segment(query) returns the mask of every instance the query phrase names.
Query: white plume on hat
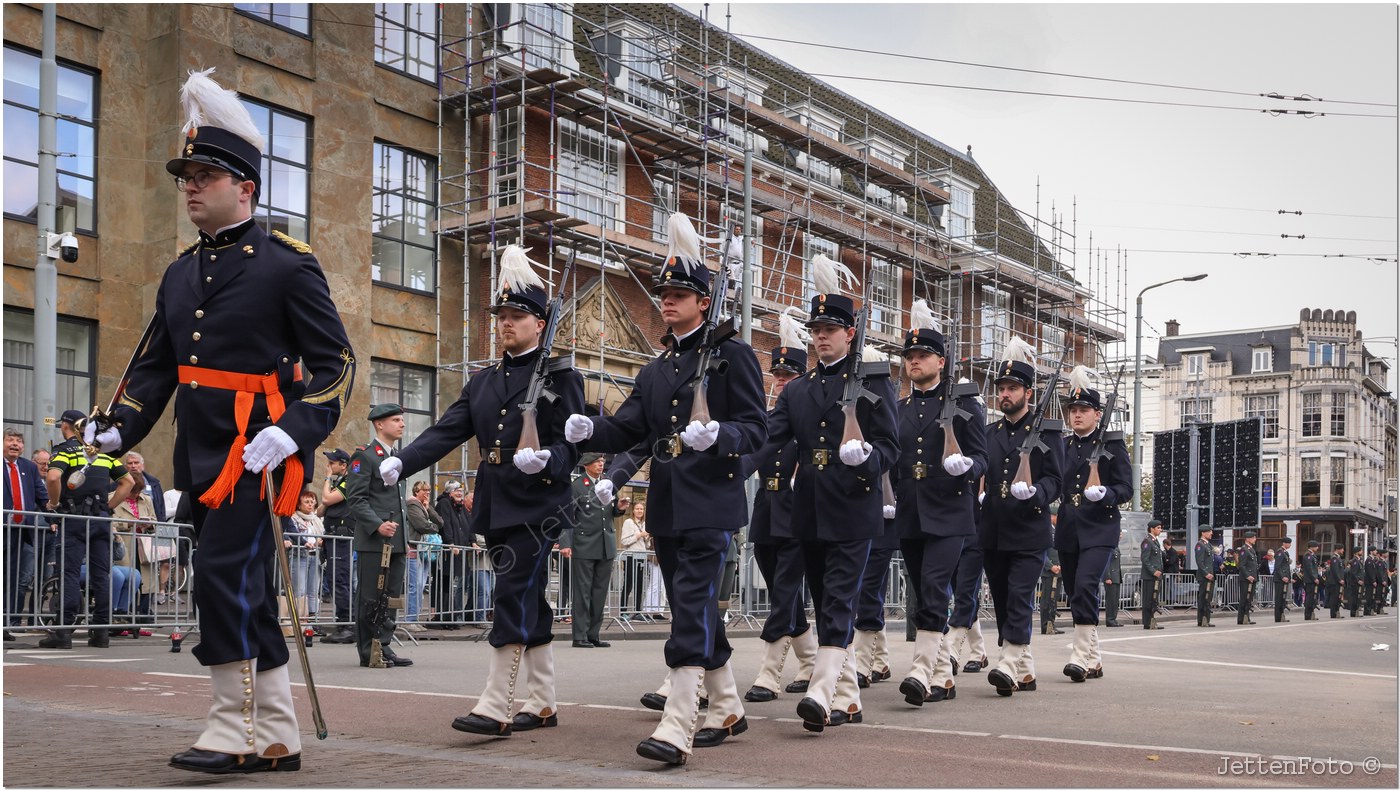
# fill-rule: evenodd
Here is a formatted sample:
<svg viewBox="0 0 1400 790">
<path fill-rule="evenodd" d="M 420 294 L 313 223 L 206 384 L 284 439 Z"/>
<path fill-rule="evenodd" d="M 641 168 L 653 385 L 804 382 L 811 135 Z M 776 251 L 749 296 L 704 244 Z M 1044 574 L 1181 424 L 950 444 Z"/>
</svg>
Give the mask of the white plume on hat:
<svg viewBox="0 0 1400 790">
<path fill-rule="evenodd" d="M 844 264 L 833 260 L 821 253 L 817 253 L 812 260 L 812 273 L 813 281 L 817 294 L 840 294 L 843 280 L 849 285 L 861 285 L 851 269 Z"/>
<path fill-rule="evenodd" d="M 788 313 L 798 308 L 790 307 L 780 315 L 779 328 L 779 340 L 782 347 L 805 349 L 811 341 L 811 336 L 802 323 L 800 310 L 797 318 Z"/>
<path fill-rule="evenodd" d="M 1068 387 L 1072 390 L 1079 389 L 1092 389 L 1098 386 L 1101 376 L 1096 370 L 1081 364 L 1075 366 L 1070 373 L 1067 380 Z"/>
<path fill-rule="evenodd" d="M 547 291 L 545 284 L 534 270 L 532 261 L 525 254 L 530 250 L 512 243 L 506 247 L 501 256 L 499 264 L 499 279 L 501 291 L 523 292 L 533 286 Z"/>
<path fill-rule="evenodd" d="M 183 134 L 201 126 L 210 126 L 223 129 L 244 139 L 261 153 L 265 153 L 265 141 L 236 92 L 222 87 L 208 77 L 216 70 L 212 67 L 202 71 L 190 71 L 188 79 L 180 90 L 180 100 L 185 121 L 182 130 Z"/>
<path fill-rule="evenodd" d="M 889 363 L 890 359 L 889 355 L 881 351 L 872 344 L 867 343 L 862 347 L 861 362 L 884 362 Z"/>
<path fill-rule="evenodd" d="M 667 261 L 674 259 L 684 267 L 687 273 L 692 273 L 696 267 L 704 265 L 700 246 L 702 241 L 688 216 L 682 212 L 675 212 L 667 220 L 667 232 L 668 240 Z"/>
<path fill-rule="evenodd" d="M 910 330 L 926 329 L 941 332 L 941 328 L 925 299 L 920 298 L 915 300 L 911 307 L 910 314 Z"/>
<path fill-rule="evenodd" d="M 1035 367 L 1035 351 L 1027 342 L 1016 336 L 1012 335 L 1007 342 L 1003 355 L 1003 362 L 1023 362 Z"/>
</svg>

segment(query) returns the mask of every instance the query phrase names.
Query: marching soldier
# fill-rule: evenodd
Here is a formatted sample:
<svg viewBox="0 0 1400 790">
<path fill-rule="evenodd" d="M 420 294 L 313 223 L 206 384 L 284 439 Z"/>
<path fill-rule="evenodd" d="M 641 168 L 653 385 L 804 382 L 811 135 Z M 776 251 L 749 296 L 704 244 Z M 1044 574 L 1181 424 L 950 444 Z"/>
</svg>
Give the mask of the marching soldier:
<svg viewBox="0 0 1400 790">
<path fill-rule="evenodd" d="M 1337 619 L 1342 603 L 1343 593 L 1342 589 L 1345 578 L 1345 562 L 1344 549 L 1338 546 L 1329 560 L 1325 573 L 1325 581 L 1330 619 Z"/>
<path fill-rule="evenodd" d="M 1000 654 L 997 667 L 988 674 L 988 680 L 1000 696 L 1011 696 L 1015 691 L 1036 689 L 1033 659 L 1030 649 L 1035 585 L 1053 541 L 1049 508 L 1058 499 L 1063 444 L 1057 430 L 1041 425 L 1041 436 L 1030 438 L 1034 442 L 1029 457 L 1030 484 L 1016 480 L 1021 462 L 1020 449 L 1033 429 L 1031 402 L 1034 396 L 1035 372 L 1032 349 L 1022 339 L 1011 338 L 995 379 L 997 404 L 1004 417 L 988 427 L 985 438 L 987 462 L 979 537 L 984 553 L 984 565 L 998 623 Z"/>
<path fill-rule="evenodd" d="M 1194 548 L 1195 574 L 1198 586 L 1198 627 L 1216 627 L 1211 621 L 1214 580 L 1214 551 L 1210 541 L 1214 531 L 1210 525 L 1202 525 L 1199 530 L 1200 538 Z"/>
<path fill-rule="evenodd" d="M 301 748 L 287 667 L 288 649 L 279 624 L 272 568 L 275 550 L 263 475 L 278 483 L 275 505 L 279 517 L 290 516 L 315 464 L 305 462 L 333 430 L 350 395 L 356 362 L 322 269 L 308 246 L 278 233 L 267 234 L 251 217 L 260 193 L 262 139 L 237 96 L 208 79 L 210 71 L 191 74 L 182 91 L 187 134 L 178 157 L 165 163 L 201 236 L 166 271 L 158 290 L 150 340 L 141 348 L 113 416 L 119 428 L 101 429 L 90 421 L 91 442 L 110 452 L 135 447 L 156 424 L 172 394 L 176 397 L 175 487 L 191 492 L 191 513 L 198 540 L 194 571 L 200 640 L 193 653 L 209 669 L 214 700 L 203 732 L 190 749 L 171 758 L 173 767 L 215 774 L 299 769 Z"/>
<path fill-rule="evenodd" d="M 499 289 L 491 309 L 503 351 L 501 363 L 471 375 L 458 398 L 437 421 L 397 455 L 380 465 L 380 475 L 387 481 L 423 470 L 474 437 L 480 454 L 471 518 L 473 533 L 485 534 L 494 577 L 493 623 L 488 637 L 492 652 L 485 689 L 473 711 L 452 721 L 453 728 L 466 733 L 504 737 L 516 732 L 557 726 L 552 628 L 553 612 L 546 596 L 551 548 L 570 524 L 571 502 L 570 472 L 579 458 L 575 446 L 564 440 L 564 424 L 569 415 L 582 410 L 584 384 L 568 358 L 544 361 L 542 388 L 554 396 L 537 398 L 532 416 L 538 441 L 522 445 L 526 420 L 525 403 L 542 354 L 543 333 L 550 318 L 550 297 L 522 248 L 510 244 L 501 256 Z M 511 715 L 517 695 L 525 697 L 518 713 Z"/>
<path fill-rule="evenodd" d="M 961 557 L 964 542 L 976 539 L 977 482 L 985 472 L 985 413 L 976 399 L 976 385 L 959 392 L 955 367 L 947 367 L 944 336 L 933 326 L 933 316 L 922 299 L 912 307 L 913 327 L 904 340 L 903 358 L 912 387 L 910 396 L 900 402 L 898 422 L 900 457 L 890 476 L 896 492 L 896 521 L 901 547 L 919 603 L 912 615 L 917 629 L 912 667 L 899 688 L 907 703 L 917 706 L 956 697 L 950 649 L 966 635 L 966 628 L 947 628 L 952 581 Z M 945 432 L 951 430 L 957 447 L 950 447 Z M 951 412 L 944 412 L 946 400 L 955 399 Z M 943 416 L 948 413 L 953 415 L 948 425 Z"/>
<path fill-rule="evenodd" d="M 1040 621 L 1043 635 L 1055 635 L 1062 634 L 1063 630 L 1058 628 L 1056 624 L 1062 567 L 1060 563 L 1058 550 L 1052 547 L 1048 550 L 1040 575 L 1039 599 Z M 1057 518 L 1056 512 L 1059 506 L 1057 501 L 1050 504 L 1052 526 Z"/>
<path fill-rule="evenodd" d="M 1316 611 L 1321 576 L 1318 551 L 1320 546 L 1319 542 L 1311 539 L 1308 544 L 1308 550 L 1300 559 L 1300 570 L 1302 574 L 1304 583 L 1304 600 L 1305 620 L 1317 620 Z"/>
<path fill-rule="evenodd" d="M 1241 589 L 1241 600 L 1237 616 L 1237 625 L 1253 624 L 1252 612 L 1260 569 L 1259 556 L 1255 547 L 1257 536 L 1254 531 L 1247 531 L 1245 535 L 1245 540 L 1240 552 L 1239 563 L 1239 577 Z"/>
<path fill-rule="evenodd" d="M 949 618 L 949 629 L 964 629 L 968 660 L 961 664 L 962 672 L 977 673 L 987 667 L 989 663 L 979 617 L 980 599 L 983 575 L 983 554 L 979 539 L 965 539 L 953 582 L 953 611 Z M 955 671 L 958 666 L 962 644 L 953 640 L 950 645 L 950 660 Z M 980 523 L 982 494 L 979 493 L 979 501 L 974 508 L 975 520 Z"/>
<path fill-rule="evenodd" d="M 1372 548 L 1364 564 L 1363 586 L 1364 584 L 1364 613 L 1368 616 L 1381 614 L 1379 599 L 1383 573 L 1379 549 Z"/>
<path fill-rule="evenodd" d="M 1154 519 L 1148 522 L 1147 535 L 1141 543 L 1140 551 L 1142 591 L 1142 622 L 1145 630 L 1162 630 L 1163 626 L 1154 623 L 1157 607 L 1158 593 L 1163 573 L 1163 550 L 1158 538 L 1162 531 L 1162 524 L 1160 520 Z"/>
<path fill-rule="evenodd" d="M 1353 618 L 1358 617 L 1362 606 L 1362 588 L 1364 577 L 1363 551 L 1358 548 L 1347 568 L 1346 575 L 1347 601 L 1349 612 L 1349 616 Z"/>
<path fill-rule="evenodd" d="M 896 400 L 887 365 L 881 364 L 863 376 L 863 386 L 874 398 L 856 400 L 856 426 L 848 425 L 840 403 L 849 378 L 860 373 L 863 361 L 850 352 L 856 334 L 854 301 L 839 292 L 838 264 L 818 254 L 812 261 L 819 294 L 813 298 L 808 324 L 819 361 L 814 370 L 790 383 L 780 394 L 769 423 L 769 443 L 784 445 L 795 439 L 799 453 L 791 523 L 804 548 L 808 584 L 812 594 L 819 647 L 807 694 L 797 707 L 805 729 L 820 733 L 825 727 L 860 721 L 860 700 L 852 639 L 856 599 L 873 540 L 884 534 L 882 475 L 892 467 L 898 456 Z M 841 437 L 858 427 L 864 441 Z"/>
<path fill-rule="evenodd" d="M 1069 376 L 1070 387 L 1066 413 L 1072 433 L 1065 438 L 1064 481 L 1055 537 L 1062 570 L 1061 578 L 1067 594 L 1075 631 L 1073 653 L 1063 672 L 1074 682 L 1103 677 L 1097 632 L 1100 606 L 1100 587 L 1122 527 L 1118 503 L 1130 501 L 1133 492 L 1132 471 L 1125 442 L 1119 437 L 1104 435 L 1103 395 L 1089 386 L 1092 370 L 1078 365 Z M 1093 457 L 1095 446 L 1101 446 L 1102 454 L 1098 460 Z M 1091 485 L 1096 469 L 1099 484 Z"/>
<path fill-rule="evenodd" d="M 392 600 L 400 600 L 404 588 L 407 532 L 404 526 L 405 491 L 395 471 L 402 466 L 395 456 L 394 446 L 402 437 L 406 428 L 401 405 L 389 403 L 372 406 L 368 415 L 375 438 L 353 452 L 346 481 L 346 497 L 354 530 L 354 548 L 358 556 L 357 571 L 358 610 L 357 623 L 357 644 L 361 668 L 370 666 L 373 641 L 377 639 L 381 645 L 383 660 L 388 667 L 407 667 L 414 663 L 411 659 L 397 655 L 390 646 L 396 626 L 397 608 L 391 604 L 377 619 L 371 617 L 380 594 L 377 583 L 381 567 L 380 556 L 385 545 L 391 546 L 391 557 L 387 572 L 385 588 Z M 381 465 L 390 461 L 389 469 L 381 475 Z"/>
<path fill-rule="evenodd" d="M 1290 551 L 1292 538 L 1285 536 L 1282 540 L 1282 546 L 1276 553 L 1274 571 L 1275 590 L 1274 595 L 1274 608 L 1275 622 L 1289 622 L 1288 618 L 1284 617 L 1285 604 L 1293 579 L 1293 572 Z"/>
<path fill-rule="evenodd" d="M 1107 571 L 1103 580 L 1104 589 L 1105 627 L 1123 627 L 1117 620 L 1120 602 L 1122 580 L 1121 557 L 1121 548 L 1115 544 Z M 1120 540 L 1123 533 L 1120 528 Z"/>
<path fill-rule="evenodd" d="M 817 650 L 816 632 L 807 621 L 803 596 L 804 563 L 801 543 L 794 537 L 791 523 L 792 499 L 791 482 L 797 466 L 797 447 L 794 439 L 785 445 L 765 444 L 761 451 L 744 456 L 745 479 L 755 470 L 760 477 L 748 533 L 758 567 L 769 592 L 771 607 L 760 636 L 766 647 L 758 676 L 745 696 L 745 701 L 762 702 L 775 700 L 781 685 L 782 670 L 790 648 L 799 664 L 797 678 L 804 685 L 799 689 L 788 689 L 791 694 L 805 691 Z M 807 372 L 806 338 L 797 321 L 785 314 L 780 317 L 780 345 L 771 352 L 771 370 L 776 398 L 792 380 Z"/>
<path fill-rule="evenodd" d="M 655 288 L 667 327 L 667 350 L 643 368 L 629 397 L 611 417 L 569 416 L 565 437 L 590 451 L 624 452 L 642 443 L 653 450 L 647 516 L 673 615 L 665 652 L 671 682 L 661 722 L 651 736 L 637 745 L 638 755 L 670 764 L 682 764 L 689 760 L 701 686 L 708 692 L 709 708 L 703 726 L 694 737 L 694 746 L 714 746 L 748 728 L 729 662 L 732 651 L 723 631 L 715 590 L 733 533 L 748 521 L 741 456 L 759 449 L 766 435 L 761 372 L 752 348 L 737 338 L 716 333 L 712 350 L 724 373 L 698 369 L 710 295 L 711 273 L 701 259 L 698 237 L 685 214 L 676 213 L 668 223 L 671 255 Z M 707 398 L 710 422 L 689 419 L 697 391 Z"/>
<path fill-rule="evenodd" d="M 1376 613 L 1380 615 L 1386 615 L 1384 608 L 1386 601 L 1391 598 L 1391 588 L 1393 581 L 1393 574 L 1385 553 L 1378 549 L 1377 553 L 1378 569 L 1378 589 Z"/>
<path fill-rule="evenodd" d="M 870 554 L 867 560 L 855 606 L 853 647 L 855 652 L 858 688 L 867 688 L 871 683 L 889 680 L 892 674 L 885 630 L 885 599 L 893 556 L 899 545 L 899 536 L 894 517 L 883 518 L 884 528 L 880 536 L 873 539 Z M 891 510 L 887 505 L 883 510 L 888 514 Z"/>
</svg>

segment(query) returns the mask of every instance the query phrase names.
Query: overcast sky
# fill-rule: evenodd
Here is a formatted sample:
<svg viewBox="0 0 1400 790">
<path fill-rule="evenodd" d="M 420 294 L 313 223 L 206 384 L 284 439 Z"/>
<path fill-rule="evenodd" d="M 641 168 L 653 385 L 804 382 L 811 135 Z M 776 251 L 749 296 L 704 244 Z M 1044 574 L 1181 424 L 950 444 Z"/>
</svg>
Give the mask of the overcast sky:
<svg viewBox="0 0 1400 790">
<path fill-rule="evenodd" d="M 1034 212 L 1039 180 L 1041 215 L 1048 218 L 1050 204 L 1067 217 L 1077 200 L 1079 268 L 1089 265 L 1088 237 L 1116 263 L 1119 246 L 1127 250 L 1126 283 L 1116 288 L 1131 341 L 1135 295 L 1142 287 L 1188 274 L 1209 273 L 1207 280 L 1158 288 L 1144 297 L 1144 351 L 1153 355 L 1166 319 L 1178 319 L 1183 334 L 1292 324 L 1302 307 L 1355 310 L 1370 351 L 1395 360 L 1397 328 L 1397 7 L 1393 5 L 1139 5 L 713 4 L 709 6 L 710 22 L 735 32 L 858 48 L 858 53 L 750 38 L 753 44 L 810 73 L 886 78 L 1002 89 L 1249 108 L 1250 112 L 1023 95 L 828 78 L 828 82 L 961 151 L 971 144 L 975 158 L 1019 210 Z M 1207 93 L 895 58 L 866 52 L 904 54 L 1017 68 L 1209 89 Z M 1386 117 L 1275 117 L 1257 111 L 1268 106 Z M 1320 97 L 1322 102 L 1270 102 L 1255 96 L 1269 92 Z M 1314 257 L 1234 257 L 1235 252 L 1307 254 Z M 1335 254 L 1385 256 L 1386 262 L 1320 257 Z M 704 6 L 683 4 L 697 14 Z"/>
</svg>

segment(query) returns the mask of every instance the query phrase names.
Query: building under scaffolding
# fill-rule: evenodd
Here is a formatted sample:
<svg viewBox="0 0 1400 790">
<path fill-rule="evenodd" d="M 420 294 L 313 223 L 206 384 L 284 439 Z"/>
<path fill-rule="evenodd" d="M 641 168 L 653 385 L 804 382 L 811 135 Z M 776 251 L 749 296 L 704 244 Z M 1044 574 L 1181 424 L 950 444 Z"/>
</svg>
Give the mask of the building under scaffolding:
<svg viewBox="0 0 1400 790">
<path fill-rule="evenodd" d="M 464 276 L 462 361 L 446 368 L 469 373 L 499 356 L 490 321 L 478 321 L 495 286 L 495 257 L 506 243 L 522 243 L 555 278 L 571 253 L 581 260 L 574 281 L 562 286 L 575 299 L 561 326 L 560 351 L 574 351 L 593 407 L 608 411 L 626 397 L 634 374 L 656 353 L 663 327 L 648 288 L 665 254 L 665 217 L 679 209 L 694 218 L 702 235 L 717 241 L 738 233 L 748 270 L 751 342 L 762 353 L 775 343 L 778 314 L 789 307 L 805 308 L 813 292 L 807 263 L 817 252 L 842 261 L 869 283 L 872 340 L 887 352 L 898 348 L 911 301 L 923 297 L 957 334 L 961 375 L 987 386 L 988 374 L 1012 333 L 1031 341 L 1046 368 L 1065 359 L 1093 364 L 1124 335 L 1123 257 L 1095 252 L 1077 254 L 1074 214 L 1027 212 L 1011 205 L 974 159 L 743 42 L 675 5 L 480 4 L 457 35 L 442 27 L 439 82 L 444 140 L 462 138 L 467 158 L 443 148 L 436 231 L 442 240 L 461 240 Z"/>
</svg>

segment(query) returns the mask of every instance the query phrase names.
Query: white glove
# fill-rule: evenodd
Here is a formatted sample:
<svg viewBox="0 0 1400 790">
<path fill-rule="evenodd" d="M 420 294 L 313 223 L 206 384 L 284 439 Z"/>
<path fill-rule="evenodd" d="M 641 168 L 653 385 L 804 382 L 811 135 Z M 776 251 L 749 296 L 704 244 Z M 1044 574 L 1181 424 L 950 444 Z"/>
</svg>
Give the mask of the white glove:
<svg viewBox="0 0 1400 790">
<path fill-rule="evenodd" d="M 603 479 L 595 486 L 595 494 L 599 501 L 605 506 L 610 505 L 614 498 L 614 484 L 609 480 Z"/>
<path fill-rule="evenodd" d="M 883 519 L 894 519 L 896 512 L 896 507 L 892 505 L 883 505 Z"/>
<path fill-rule="evenodd" d="M 842 462 L 849 466 L 857 466 L 865 462 L 869 457 L 872 451 L 872 447 L 869 443 L 857 441 L 853 439 L 843 444 L 839 449 L 839 455 Z"/>
<path fill-rule="evenodd" d="M 981 491 L 978 495 L 978 500 L 979 504 L 983 502 L 985 498 L 985 491 Z"/>
<path fill-rule="evenodd" d="M 1106 487 L 1102 486 L 1091 486 L 1084 489 L 1084 494 L 1087 499 L 1093 502 L 1099 502 L 1106 496 Z"/>
<path fill-rule="evenodd" d="M 516 467 L 521 471 L 527 474 L 536 474 L 545 468 L 551 456 L 551 451 L 543 449 L 537 451 L 529 448 L 519 448 L 514 455 L 513 461 Z"/>
<path fill-rule="evenodd" d="M 277 426 L 273 425 L 260 431 L 245 447 L 242 457 L 246 470 L 256 474 L 268 468 L 274 468 L 297 450 L 296 442 L 287 433 Z"/>
<path fill-rule="evenodd" d="M 101 453 L 113 453 L 121 447 L 121 439 L 118 430 L 114 427 L 110 427 L 104 430 L 99 434 L 96 433 L 97 424 L 89 420 L 84 429 L 83 440 L 85 444 L 96 446 Z"/>
<path fill-rule="evenodd" d="M 1011 487 L 1011 492 L 1014 497 L 1019 500 L 1026 500 L 1034 496 L 1037 490 L 1035 486 L 1020 482 L 1014 482 Z"/>
<path fill-rule="evenodd" d="M 681 433 L 680 437 L 685 444 L 695 450 L 702 452 L 714 445 L 717 440 L 719 432 L 719 425 L 717 421 L 711 420 L 708 424 L 703 424 L 698 421 L 691 421 Z"/>
<path fill-rule="evenodd" d="M 379 467 L 379 473 L 381 480 L 386 487 L 392 487 L 396 485 L 400 478 L 403 466 L 401 459 L 395 456 L 391 456 L 381 463 Z"/>
<path fill-rule="evenodd" d="M 953 454 L 946 457 L 943 461 L 943 466 L 949 475 L 955 476 L 959 476 L 965 473 L 973 467 L 973 460 L 960 454 Z"/>
<path fill-rule="evenodd" d="M 593 424 L 587 416 L 580 414 L 574 414 L 569 417 L 565 426 L 565 437 L 568 442 L 575 443 L 589 439 L 593 433 Z"/>
</svg>

